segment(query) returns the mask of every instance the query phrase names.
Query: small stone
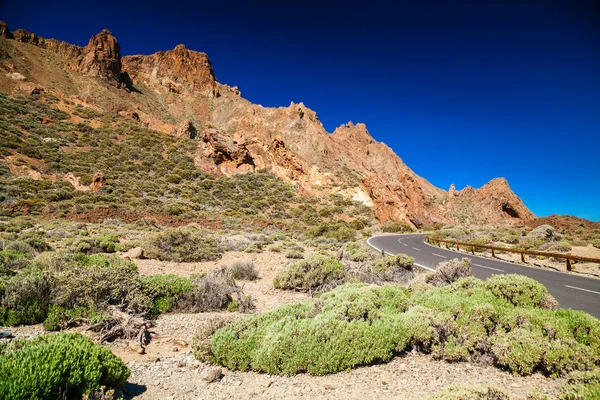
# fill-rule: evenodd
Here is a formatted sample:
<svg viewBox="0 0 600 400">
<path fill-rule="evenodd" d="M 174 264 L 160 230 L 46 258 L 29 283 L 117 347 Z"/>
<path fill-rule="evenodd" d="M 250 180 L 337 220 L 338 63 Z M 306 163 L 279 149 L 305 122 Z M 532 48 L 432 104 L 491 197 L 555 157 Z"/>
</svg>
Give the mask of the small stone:
<svg viewBox="0 0 600 400">
<path fill-rule="evenodd" d="M 187 347 L 188 345 L 189 344 L 185 341 L 181 339 L 176 339 L 172 342 L 176 345 L 180 347 Z"/>
<path fill-rule="evenodd" d="M 335 387 L 331 385 L 327 384 L 325 384 L 324 387 L 324 389 L 329 390 L 335 390 Z"/>
<path fill-rule="evenodd" d="M 138 353 L 139 354 L 145 354 L 145 350 L 141 343 L 134 341 L 130 341 L 128 344 L 129 349 Z"/>
<path fill-rule="evenodd" d="M 176 346 L 173 346 L 171 350 L 173 352 L 178 352 L 179 350 L 180 349 Z"/>
<path fill-rule="evenodd" d="M 274 382 L 273 380 L 270 380 L 268 381 L 264 384 L 265 389 L 266 388 L 267 388 L 271 387 Z"/>
<path fill-rule="evenodd" d="M 186 366 L 186 363 L 184 362 L 180 362 L 182 361 L 179 362 L 175 365 L 179 368 L 182 368 Z M 192 368 L 193 370 L 193 367 Z"/>
<path fill-rule="evenodd" d="M 221 368 L 214 368 L 210 370 L 209 370 L 207 374 L 205 374 L 203 378 L 207 383 L 211 383 L 222 378 L 223 374 Z"/>
</svg>

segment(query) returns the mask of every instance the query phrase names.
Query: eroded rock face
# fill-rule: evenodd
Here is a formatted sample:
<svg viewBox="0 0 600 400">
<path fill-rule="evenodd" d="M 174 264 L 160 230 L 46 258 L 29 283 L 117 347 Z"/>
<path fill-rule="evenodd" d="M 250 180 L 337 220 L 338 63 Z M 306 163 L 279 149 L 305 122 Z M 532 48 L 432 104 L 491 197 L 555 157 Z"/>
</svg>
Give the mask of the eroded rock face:
<svg viewBox="0 0 600 400">
<path fill-rule="evenodd" d="M 94 192 L 97 192 L 102 186 L 106 185 L 106 181 L 104 177 L 102 172 L 97 172 L 93 175 L 92 182 L 89 186 L 90 190 Z"/>
<path fill-rule="evenodd" d="M 78 68 L 79 71 L 92 76 L 107 80 L 110 83 L 118 86 L 122 85 L 121 78 L 121 59 L 120 46 L 117 40 L 110 31 L 105 29 L 91 38 L 87 46 L 83 48 L 81 57 Z"/>
<path fill-rule="evenodd" d="M 147 84 L 154 87 L 161 87 L 164 91 L 177 94 L 183 93 L 213 97 L 216 93 L 216 80 L 211 62 L 206 54 L 188 49 L 183 45 L 178 45 L 173 50 L 165 51 L 160 51 L 154 54 L 146 56 L 142 55 L 127 56 L 122 58 L 123 70 L 127 72 L 133 81 L 142 80 Z"/>
<path fill-rule="evenodd" d="M 189 120 L 184 120 L 177 128 L 174 132 L 176 136 L 181 137 L 186 137 L 191 139 L 195 139 L 197 136 L 197 131 L 193 123 Z"/>
<path fill-rule="evenodd" d="M 8 27 L 4 21 L 0 21 L 0 37 L 11 39 L 15 38 L 13 36 L 13 35 Z"/>
<path fill-rule="evenodd" d="M 46 49 L 50 50 L 63 55 L 68 58 L 76 60 L 81 56 L 83 49 L 82 47 L 74 45 L 54 39 L 48 39 L 40 37 L 33 33 L 21 29 L 15 30 L 12 35 L 14 39 L 20 42 L 29 44 Z"/>
</svg>

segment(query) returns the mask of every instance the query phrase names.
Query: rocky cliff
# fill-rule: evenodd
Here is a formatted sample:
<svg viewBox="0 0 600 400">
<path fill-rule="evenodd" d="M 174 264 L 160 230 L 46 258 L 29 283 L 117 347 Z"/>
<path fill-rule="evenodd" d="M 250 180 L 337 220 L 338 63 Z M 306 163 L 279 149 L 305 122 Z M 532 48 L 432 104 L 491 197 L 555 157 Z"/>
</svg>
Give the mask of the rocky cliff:
<svg viewBox="0 0 600 400">
<path fill-rule="evenodd" d="M 293 185 L 305 196 L 326 196 L 340 194 L 362 202 L 372 208 L 380 221 L 401 221 L 416 226 L 431 225 L 436 222 L 508 223 L 529 221 L 535 217 L 512 191 L 505 179 L 495 179 L 478 190 L 468 187 L 458 192 L 453 188 L 447 192 L 434 186 L 416 174 L 386 145 L 373 139 L 364 124 L 347 123 L 328 134 L 315 113 L 303 104 L 291 103 L 288 107 L 268 108 L 253 104 L 241 97 L 239 88 L 218 83 L 208 56 L 180 45 L 170 50 L 148 55 L 121 56 L 121 49 L 116 39 L 107 29 L 92 37 L 84 48 L 51 39 L 45 39 L 21 30 L 13 32 L 4 24 L 0 22 L 0 91 L 29 95 L 34 90 L 43 90 L 67 101 L 104 112 L 113 112 L 130 117 L 142 125 L 165 133 L 188 138 L 195 145 L 194 161 L 198 168 L 211 173 L 228 175 L 265 169 Z"/>
</svg>

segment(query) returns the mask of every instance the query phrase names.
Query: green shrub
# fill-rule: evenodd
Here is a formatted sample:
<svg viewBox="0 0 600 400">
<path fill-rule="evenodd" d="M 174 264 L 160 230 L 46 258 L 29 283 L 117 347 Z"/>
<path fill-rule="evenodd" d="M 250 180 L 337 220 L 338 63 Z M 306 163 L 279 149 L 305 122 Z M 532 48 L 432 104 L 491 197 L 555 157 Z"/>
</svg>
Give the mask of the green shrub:
<svg viewBox="0 0 600 400">
<path fill-rule="evenodd" d="M 71 251 L 63 250 L 57 250 L 59 251 L 45 252 L 41 253 L 34 259 L 32 261 L 29 267 L 33 269 L 44 270 L 48 270 L 54 272 L 59 272 L 63 270 L 66 266 L 72 263 L 76 262 L 77 255 Z"/>
<path fill-rule="evenodd" d="M 144 249 L 146 257 L 150 258 L 154 258 L 165 261 L 188 262 L 218 260 L 221 256 L 215 238 L 203 232 L 195 230 L 182 228 L 172 228 L 156 234 L 149 238 Z"/>
<path fill-rule="evenodd" d="M 559 397 L 560 400 L 595 400 L 600 398 L 600 371 L 596 370 L 597 371 L 587 371 L 581 372 L 579 371 L 569 374 L 566 384 L 561 389 Z"/>
<path fill-rule="evenodd" d="M 494 276 L 483 282 L 474 277 L 461 278 L 447 286 L 409 293 L 405 288 L 398 286 L 368 286 L 364 284 L 347 284 L 305 302 L 283 306 L 271 312 L 244 318 L 216 331 L 211 340 L 212 360 L 231 369 L 254 370 L 274 374 L 308 372 L 314 374 L 331 373 L 375 361 L 387 361 L 394 355 L 413 348 L 451 362 L 481 360 L 491 360 L 497 365 L 513 372 L 526 375 L 538 371 L 551 375 L 560 375 L 576 370 L 586 370 L 600 364 L 600 320 L 580 311 L 550 309 L 546 291 L 514 275 L 509 275 L 500 281 Z M 371 335 L 371 341 L 363 343 L 363 337 Z M 516 292 L 508 291 L 507 287 L 516 287 Z"/>
<path fill-rule="evenodd" d="M 287 250 L 285 257 L 289 259 L 304 259 L 304 254 L 301 252 L 297 250 L 289 250 L 288 252 Z"/>
<path fill-rule="evenodd" d="M 539 248 L 541 246 L 546 243 L 546 241 L 542 239 L 535 237 L 527 237 L 520 242 L 514 246 L 514 248 L 522 250 L 535 250 Z"/>
<path fill-rule="evenodd" d="M 113 253 L 117 251 L 121 251 L 125 248 L 120 244 L 118 236 L 113 234 L 102 234 L 104 235 L 99 235 L 93 238 L 83 238 L 78 240 L 73 246 L 75 251 L 86 254 L 107 253 Z"/>
<path fill-rule="evenodd" d="M 91 395 L 102 386 L 113 387 L 122 387 L 129 376 L 130 372 L 123 362 L 108 349 L 94 343 L 80 334 L 57 334 L 41 336 L 29 341 L 15 341 L 9 344 L 9 348 L 0 354 L 0 398 L 9 399 L 41 399 L 80 398 L 84 395 Z"/>
<path fill-rule="evenodd" d="M 413 230 L 411 226 L 407 224 L 402 222 L 397 222 L 387 221 L 381 226 L 382 232 L 396 233 L 413 232 Z"/>
<path fill-rule="evenodd" d="M 56 305 L 50 305 L 47 317 L 43 323 L 45 329 L 49 331 L 58 331 L 62 329 L 68 328 L 70 323 L 73 323 L 79 319 L 87 319 L 90 325 L 100 322 L 104 319 L 109 317 L 107 313 L 81 307 L 71 308 L 67 308 Z"/>
<path fill-rule="evenodd" d="M 497 388 L 489 387 L 466 386 L 460 385 L 452 386 L 442 391 L 437 393 L 433 396 L 427 398 L 427 400 L 512 400 L 509 396 Z"/>
<path fill-rule="evenodd" d="M 54 279 L 50 274 L 43 272 L 32 272 L 28 271 L 14 276 L 8 279 L 4 285 L 0 282 L 0 325 L 11 326 L 25 324 L 35 324 L 41 322 L 46 318 L 49 305 L 52 299 L 52 293 L 55 284 Z"/>
<path fill-rule="evenodd" d="M 279 272 L 274 279 L 273 284 L 276 289 L 290 289 L 317 290 L 325 285 L 343 281 L 345 277 L 344 267 L 341 262 L 333 258 L 316 255 L 309 259 L 296 262 L 285 267 L 285 269 Z"/>
<path fill-rule="evenodd" d="M 57 284 L 55 303 L 68 308 L 81 307 L 95 309 L 102 309 L 109 305 L 121 305 L 127 303 L 126 299 L 139 288 L 138 273 L 137 266 L 133 263 L 114 256 L 108 256 L 96 254 L 91 256 L 80 255 L 75 263 L 67 266 L 63 271 L 56 274 Z"/>
<path fill-rule="evenodd" d="M 405 331 L 393 315 L 403 311 L 408 297 L 408 292 L 402 288 L 368 286 L 363 284 L 349 284 L 322 295 L 319 299 L 281 307 L 270 313 L 255 315 L 235 321 L 216 331 L 211 340 L 212 361 L 232 369 L 253 370 L 274 374 L 283 373 L 289 375 L 304 372 L 319 375 L 346 370 L 353 367 L 379 361 L 388 361 L 398 349 L 403 349 L 407 340 Z"/>
<path fill-rule="evenodd" d="M 372 271 L 376 278 L 385 281 L 401 282 L 405 283 L 413 279 L 414 275 L 413 267 L 414 259 L 403 254 L 397 254 L 399 255 L 380 258 L 376 260 L 372 266 Z"/>
<path fill-rule="evenodd" d="M 203 320 L 202 320 L 195 333 L 192 339 L 191 346 L 194 352 L 194 357 L 199 360 L 205 362 L 211 362 L 213 355 L 210 344 L 211 336 L 219 329 L 230 323 L 238 318 L 236 314 L 218 314 L 216 315 L 208 316 Z"/>
<path fill-rule="evenodd" d="M 499 298 L 508 300 L 512 305 L 523 307 L 537 307 L 547 309 L 556 309 L 558 304 L 552 296 L 542 284 L 531 278 L 522 275 L 512 274 L 506 274 L 502 275 L 493 275 L 485 281 L 485 287 L 495 296 Z"/>
<path fill-rule="evenodd" d="M 557 243 L 556 243 L 551 246 L 546 250 L 549 252 L 558 252 L 565 253 L 571 251 L 572 249 L 571 245 L 566 242 L 562 241 Z"/>
<path fill-rule="evenodd" d="M 0 276 L 5 275 L 11 275 L 15 274 L 15 271 L 23 268 L 29 264 L 29 256 L 26 254 L 18 252 L 14 250 L 7 250 L 9 249 L 0 251 Z"/>
<path fill-rule="evenodd" d="M 499 240 L 501 242 L 509 244 L 518 244 L 520 239 L 518 235 L 513 234 L 509 234 L 501 237 Z"/>
<path fill-rule="evenodd" d="M 426 282 L 438 287 L 449 285 L 461 278 L 472 276 L 472 270 L 470 265 L 470 261 L 467 257 L 461 260 L 455 259 L 439 263 L 435 272 L 429 273 L 426 276 Z"/>
<path fill-rule="evenodd" d="M 193 284 L 186 278 L 171 274 L 168 275 L 151 275 L 140 278 L 141 286 L 141 290 L 152 299 L 153 305 L 150 311 L 154 314 L 166 313 L 171 310 L 177 301 L 182 298 L 184 294 L 193 292 Z"/>
</svg>

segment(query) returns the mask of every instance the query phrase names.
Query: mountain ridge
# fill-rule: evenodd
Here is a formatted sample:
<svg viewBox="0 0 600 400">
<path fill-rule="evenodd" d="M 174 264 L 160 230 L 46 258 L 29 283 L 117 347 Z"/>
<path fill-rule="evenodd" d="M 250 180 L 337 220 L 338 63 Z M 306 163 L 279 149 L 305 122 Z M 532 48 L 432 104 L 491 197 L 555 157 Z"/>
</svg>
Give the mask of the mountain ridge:
<svg viewBox="0 0 600 400">
<path fill-rule="evenodd" d="M 188 49 L 183 45 L 149 55 L 121 56 L 119 43 L 109 30 L 104 30 L 91 38 L 87 46 L 80 47 L 53 39 L 44 39 L 23 30 L 11 32 L 5 23 L 0 23 L 0 89 L 12 94 L 29 95 L 36 90 L 43 90 L 74 103 L 103 112 L 116 113 L 130 118 L 143 126 L 166 134 L 187 137 L 195 142 L 194 164 L 203 171 L 230 176 L 234 174 L 265 170 L 298 188 L 299 192 L 307 196 L 326 196 L 340 194 L 371 206 L 379 222 L 392 221 L 404 222 L 415 227 L 430 226 L 437 222 L 448 223 L 522 223 L 536 218 L 512 191 L 505 179 L 494 179 L 478 189 L 468 187 L 460 191 L 446 191 L 436 187 L 412 171 L 390 147 L 372 137 L 364 124 L 344 123 L 331 133 L 325 130 L 316 113 L 301 103 L 292 103 L 287 107 L 269 108 L 254 104 L 243 98 L 238 88 L 219 83 L 207 54 Z"/>
</svg>

